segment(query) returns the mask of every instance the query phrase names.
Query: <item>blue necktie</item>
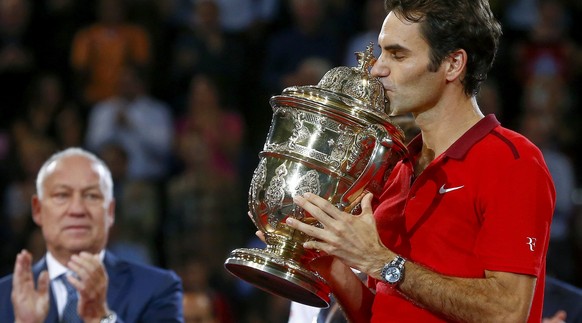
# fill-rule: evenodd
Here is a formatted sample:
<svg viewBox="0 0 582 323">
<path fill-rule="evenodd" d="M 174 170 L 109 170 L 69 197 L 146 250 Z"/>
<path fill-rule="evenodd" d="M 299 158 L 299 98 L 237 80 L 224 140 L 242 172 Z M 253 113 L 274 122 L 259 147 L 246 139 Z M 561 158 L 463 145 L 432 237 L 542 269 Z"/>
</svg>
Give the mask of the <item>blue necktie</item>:
<svg viewBox="0 0 582 323">
<path fill-rule="evenodd" d="M 79 316 L 77 312 L 77 302 L 78 298 L 76 289 L 70 284 L 66 277 L 66 274 L 64 274 L 59 277 L 63 283 L 66 288 L 67 292 L 67 298 L 62 317 L 61 322 L 64 323 L 83 323 Z"/>
</svg>

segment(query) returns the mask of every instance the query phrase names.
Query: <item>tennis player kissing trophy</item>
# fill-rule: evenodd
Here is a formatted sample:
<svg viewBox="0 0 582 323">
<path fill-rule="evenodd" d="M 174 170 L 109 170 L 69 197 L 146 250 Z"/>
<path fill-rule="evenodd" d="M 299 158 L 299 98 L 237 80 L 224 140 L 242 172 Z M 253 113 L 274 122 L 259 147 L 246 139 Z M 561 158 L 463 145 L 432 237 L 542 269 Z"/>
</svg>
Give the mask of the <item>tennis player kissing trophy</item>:
<svg viewBox="0 0 582 323">
<path fill-rule="evenodd" d="M 293 196 L 308 192 L 319 195 L 347 212 L 357 212 L 361 196 L 368 191 L 377 196 L 381 191 L 392 168 L 406 153 L 403 131 L 390 122 L 388 102 L 385 98 L 383 86 L 378 79 L 370 75 L 369 71 L 375 60 L 371 43 L 365 52 L 356 53 L 359 66 L 350 68 L 343 66 L 334 68 L 327 72 L 317 85 L 289 87 L 270 99 L 273 115 L 267 139 L 251 181 L 248 204 L 255 226 L 264 233 L 267 245 L 265 249 L 242 248 L 232 251 L 224 264 L 229 272 L 261 289 L 297 302 L 318 307 L 328 307 L 330 299 L 330 289 L 326 283 L 316 272 L 309 270 L 309 262 L 321 255 L 317 252 L 305 249 L 301 245 L 311 237 L 286 226 L 285 221 L 288 216 L 313 225 L 321 224 L 293 202 Z"/>
</svg>

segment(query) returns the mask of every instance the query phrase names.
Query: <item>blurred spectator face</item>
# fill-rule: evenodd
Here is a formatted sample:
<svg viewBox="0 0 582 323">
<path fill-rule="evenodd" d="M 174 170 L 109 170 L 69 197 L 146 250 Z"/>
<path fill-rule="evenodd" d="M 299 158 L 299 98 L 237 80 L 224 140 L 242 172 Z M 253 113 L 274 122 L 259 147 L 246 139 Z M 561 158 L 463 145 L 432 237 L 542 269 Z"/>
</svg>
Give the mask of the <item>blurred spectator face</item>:
<svg viewBox="0 0 582 323">
<path fill-rule="evenodd" d="M 206 77 L 202 76 L 195 76 L 192 80 L 190 87 L 190 112 L 203 111 L 216 106 L 219 106 L 219 100 L 218 93 L 216 88 Z"/>
<path fill-rule="evenodd" d="M 195 25 L 205 27 L 216 27 L 220 26 L 219 14 L 219 7 L 214 1 L 210 0 L 199 0 L 194 7 L 195 19 Z"/>
<path fill-rule="evenodd" d="M 541 1 L 539 5 L 539 11 L 538 9 L 539 17 L 538 23 L 534 28 L 535 38 L 539 41 L 554 41 L 561 38 L 565 30 L 565 14 L 563 6 L 559 3 L 555 1 Z"/>
<path fill-rule="evenodd" d="M 193 291 L 191 292 L 197 291 L 201 292 L 205 291 L 208 287 L 209 283 L 209 272 L 208 264 L 199 259 L 194 259 L 184 264 L 180 271 L 180 275 L 183 281 L 184 290 L 188 292 Z"/>
<path fill-rule="evenodd" d="M 560 77 L 553 75 L 534 75 L 525 86 L 523 97 L 525 110 L 530 111 L 534 111 L 541 113 L 559 114 L 559 110 L 564 106 L 567 95 L 567 89 Z"/>
<path fill-rule="evenodd" d="M 323 17 L 323 4 L 322 0 L 291 0 L 291 7 L 296 24 L 302 29 L 308 31 L 318 27 Z"/>
<path fill-rule="evenodd" d="M 199 134 L 195 133 L 188 133 L 179 138 L 178 145 L 178 154 L 183 162 L 184 162 L 187 168 L 201 170 L 208 166 L 210 159 L 210 150 L 206 142 L 201 138 Z"/>
<path fill-rule="evenodd" d="M 207 294 L 203 293 L 193 292 L 188 293 L 184 293 L 183 298 L 184 319 L 186 323 L 213 323 L 218 322 L 213 312 L 212 303 L 210 298 Z"/>
<path fill-rule="evenodd" d="M 0 0 L 0 33 L 5 36 L 12 35 L 19 35 L 25 30 L 28 25 L 30 10 L 28 0 Z"/>
<path fill-rule="evenodd" d="M 370 30 L 379 31 L 381 28 L 386 15 L 384 8 L 383 0 L 368 0 L 366 7 L 366 24 Z"/>
</svg>

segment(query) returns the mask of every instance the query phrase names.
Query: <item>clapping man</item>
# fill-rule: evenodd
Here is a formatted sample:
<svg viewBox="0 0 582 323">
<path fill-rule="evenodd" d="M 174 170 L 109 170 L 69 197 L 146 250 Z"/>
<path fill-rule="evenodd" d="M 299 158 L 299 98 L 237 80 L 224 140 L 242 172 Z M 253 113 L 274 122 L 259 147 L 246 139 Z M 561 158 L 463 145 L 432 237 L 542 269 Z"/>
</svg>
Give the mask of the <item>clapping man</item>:
<svg viewBox="0 0 582 323">
<path fill-rule="evenodd" d="M 35 223 L 41 227 L 46 244 L 47 254 L 33 265 L 31 253 L 24 250 L 17 255 L 13 274 L 0 280 L 0 322 L 138 322 L 182 322 L 182 284 L 178 276 L 171 271 L 127 262 L 116 257 L 105 249 L 109 231 L 115 219 L 112 180 L 108 167 L 93 154 L 79 148 L 69 148 L 50 157 L 39 171 L 36 183 L 36 193 L 32 198 L 32 216 Z"/>
</svg>

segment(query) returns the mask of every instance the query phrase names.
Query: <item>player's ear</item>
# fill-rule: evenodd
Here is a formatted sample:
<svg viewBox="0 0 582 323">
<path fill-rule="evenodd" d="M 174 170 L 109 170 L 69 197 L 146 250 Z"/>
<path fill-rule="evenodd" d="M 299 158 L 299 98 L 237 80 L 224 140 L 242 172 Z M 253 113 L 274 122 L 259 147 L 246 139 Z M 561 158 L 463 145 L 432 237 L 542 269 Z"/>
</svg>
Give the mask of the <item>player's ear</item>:
<svg viewBox="0 0 582 323">
<path fill-rule="evenodd" d="M 461 77 L 464 73 L 467 62 L 467 55 L 466 51 L 462 49 L 457 49 L 459 50 L 454 51 L 448 55 L 445 59 L 445 67 L 446 79 L 450 82 L 455 80 Z"/>
</svg>

